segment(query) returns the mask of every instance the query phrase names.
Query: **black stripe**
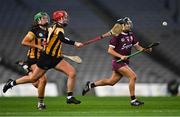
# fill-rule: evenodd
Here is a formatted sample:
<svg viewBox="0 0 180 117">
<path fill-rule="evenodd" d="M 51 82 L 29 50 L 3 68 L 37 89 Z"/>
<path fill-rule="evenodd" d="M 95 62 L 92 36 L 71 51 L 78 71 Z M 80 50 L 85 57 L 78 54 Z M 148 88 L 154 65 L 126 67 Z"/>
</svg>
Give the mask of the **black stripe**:
<svg viewBox="0 0 180 117">
<path fill-rule="evenodd" d="M 58 56 L 59 49 L 61 45 L 58 45 L 55 55 L 57 58 Z"/>
<path fill-rule="evenodd" d="M 54 50 L 55 45 L 58 43 L 58 38 L 56 38 L 53 44 L 50 49 L 49 55 L 53 55 L 52 54 L 53 51 L 58 51 L 56 50 L 58 49 Z M 55 52 L 55 53 L 56 53 L 57 52 Z"/>
<path fill-rule="evenodd" d="M 38 49 L 36 47 L 34 53 L 35 54 L 35 58 L 37 58 Z M 38 39 L 36 37 L 35 42 L 35 44 L 38 45 Z"/>
</svg>

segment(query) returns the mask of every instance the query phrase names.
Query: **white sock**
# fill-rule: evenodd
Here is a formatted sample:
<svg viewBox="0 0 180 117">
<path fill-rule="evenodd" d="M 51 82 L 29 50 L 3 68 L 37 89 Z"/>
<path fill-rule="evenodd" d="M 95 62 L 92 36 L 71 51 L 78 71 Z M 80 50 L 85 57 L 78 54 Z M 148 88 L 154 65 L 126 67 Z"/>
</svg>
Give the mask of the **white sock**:
<svg viewBox="0 0 180 117">
<path fill-rule="evenodd" d="M 135 99 L 131 101 L 131 103 L 135 102 L 137 99 Z"/>
<path fill-rule="evenodd" d="M 73 96 L 67 96 L 67 99 L 69 99 Z"/>
</svg>

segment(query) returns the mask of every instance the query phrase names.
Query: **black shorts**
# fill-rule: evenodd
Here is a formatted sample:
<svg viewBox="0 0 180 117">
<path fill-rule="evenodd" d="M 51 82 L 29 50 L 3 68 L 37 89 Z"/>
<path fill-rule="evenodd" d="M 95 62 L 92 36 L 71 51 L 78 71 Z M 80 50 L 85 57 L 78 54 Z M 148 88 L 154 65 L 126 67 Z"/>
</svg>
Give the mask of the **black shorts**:
<svg viewBox="0 0 180 117">
<path fill-rule="evenodd" d="M 33 59 L 35 58 L 31 59 L 33 58 L 28 58 L 26 61 L 27 65 L 30 67 L 34 64 L 36 64 L 38 60 L 39 59 Z"/>
<path fill-rule="evenodd" d="M 61 57 L 57 58 L 50 55 L 47 55 L 47 54 L 43 52 L 42 54 L 41 52 L 41 55 L 38 61 L 37 62 L 37 66 L 42 69 L 47 70 L 52 68 L 56 68 L 54 67 L 64 58 Z"/>
</svg>

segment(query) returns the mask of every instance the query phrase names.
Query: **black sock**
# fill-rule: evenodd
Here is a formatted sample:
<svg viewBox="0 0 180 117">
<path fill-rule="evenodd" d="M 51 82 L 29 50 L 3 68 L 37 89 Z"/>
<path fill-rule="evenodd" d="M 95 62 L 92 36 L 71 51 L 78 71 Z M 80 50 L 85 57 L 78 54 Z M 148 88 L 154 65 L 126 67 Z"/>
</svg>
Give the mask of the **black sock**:
<svg viewBox="0 0 180 117">
<path fill-rule="evenodd" d="M 13 86 L 17 85 L 15 80 L 14 80 L 9 84 L 12 86 Z"/>
<path fill-rule="evenodd" d="M 73 94 L 73 92 L 69 92 L 68 91 L 67 96 L 72 96 Z"/>
<path fill-rule="evenodd" d="M 135 100 L 137 98 L 135 96 L 131 96 L 131 100 Z"/>
<path fill-rule="evenodd" d="M 92 83 L 91 84 L 91 88 L 97 87 L 96 86 L 94 82 Z"/>
<path fill-rule="evenodd" d="M 14 79 L 13 84 L 14 86 L 17 85 L 15 80 Z"/>
<path fill-rule="evenodd" d="M 38 97 L 38 101 L 39 103 L 43 103 L 44 99 L 44 97 Z"/>
</svg>

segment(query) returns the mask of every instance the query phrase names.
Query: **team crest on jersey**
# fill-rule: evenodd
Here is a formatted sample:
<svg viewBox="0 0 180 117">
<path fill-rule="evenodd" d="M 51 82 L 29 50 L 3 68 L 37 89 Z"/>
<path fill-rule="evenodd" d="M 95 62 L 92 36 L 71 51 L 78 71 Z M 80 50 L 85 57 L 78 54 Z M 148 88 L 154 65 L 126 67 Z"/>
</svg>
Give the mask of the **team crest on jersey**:
<svg viewBox="0 0 180 117">
<path fill-rule="evenodd" d="M 41 33 L 38 34 L 40 35 L 38 36 L 43 37 L 43 34 Z"/>
<path fill-rule="evenodd" d="M 123 38 L 121 38 L 121 42 L 124 42 L 126 40 Z"/>
</svg>

